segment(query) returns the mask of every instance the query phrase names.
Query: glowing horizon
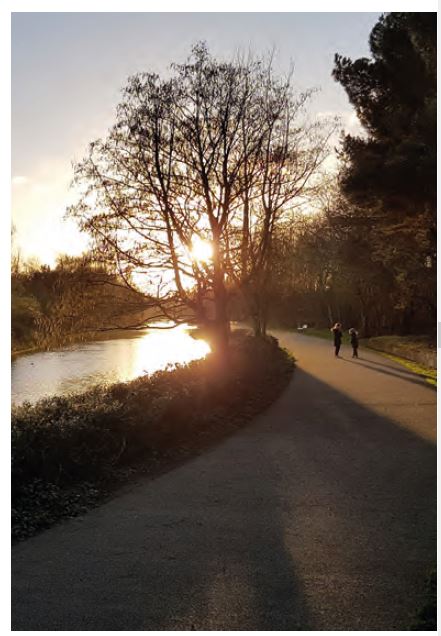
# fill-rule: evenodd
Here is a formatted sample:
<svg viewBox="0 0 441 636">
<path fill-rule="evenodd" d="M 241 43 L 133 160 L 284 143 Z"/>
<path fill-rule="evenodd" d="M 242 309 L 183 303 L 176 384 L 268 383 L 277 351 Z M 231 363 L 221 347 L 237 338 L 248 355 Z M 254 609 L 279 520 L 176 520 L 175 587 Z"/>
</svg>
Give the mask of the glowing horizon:
<svg viewBox="0 0 441 636">
<path fill-rule="evenodd" d="M 71 163 L 85 156 L 88 142 L 105 135 L 114 120 L 115 108 L 120 99 L 120 91 L 131 74 L 144 70 L 166 73 L 171 62 L 185 60 L 194 42 L 204 39 L 217 57 L 230 57 L 238 50 L 250 49 L 260 55 L 276 46 L 275 66 L 282 74 L 295 61 L 296 85 L 300 90 L 314 86 L 322 86 L 312 105 L 311 116 L 341 115 L 346 131 L 353 132 L 360 128 L 344 91 L 331 78 L 333 56 L 336 51 L 355 58 L 368 54 L 368 37 L 379 13 L 218 13 L 98 13 L 13 13 L 12 19 L 12 221 L 16 228 L 14 247 L 25 258 L 37 257 L 41 263 L 54 265 L 59 254 L 79 255 L 88 247 L 88 237 L 80 232 L 74 223 L 63 219 L 66 208 L 72 202 L 73 192 L 68 189 L 73 176 Z"/>
</svg>

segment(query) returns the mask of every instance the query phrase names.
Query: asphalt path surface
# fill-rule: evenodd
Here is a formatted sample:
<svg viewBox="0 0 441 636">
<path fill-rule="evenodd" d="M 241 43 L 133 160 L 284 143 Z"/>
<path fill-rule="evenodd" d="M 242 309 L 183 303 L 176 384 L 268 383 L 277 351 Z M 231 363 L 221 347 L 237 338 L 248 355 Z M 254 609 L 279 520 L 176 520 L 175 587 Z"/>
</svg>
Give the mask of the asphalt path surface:
<svg viewBox="0 0 441 636">
<path fill-rule="evenodd" d="M 351 360 L 349 348 L 342 347 L 343 359 L 334 359 L 331 342 L 286 332 L 275 332 L 283 345 L 292 351 L 298 362 L 292 381 L 281 398 L 245 429 L 207 453 L 154 480 L 139 482 L 124 489 L 116 498 L 80 518 L 70 520 L 12 548 L 12 629 L 19 630 L 393 630 L 407 629 L 423 599 L 424 580 L 436 561 L 436 392 L 419 377 L 376 353 L 360 350 L 360 360 Z"/>
</svg>

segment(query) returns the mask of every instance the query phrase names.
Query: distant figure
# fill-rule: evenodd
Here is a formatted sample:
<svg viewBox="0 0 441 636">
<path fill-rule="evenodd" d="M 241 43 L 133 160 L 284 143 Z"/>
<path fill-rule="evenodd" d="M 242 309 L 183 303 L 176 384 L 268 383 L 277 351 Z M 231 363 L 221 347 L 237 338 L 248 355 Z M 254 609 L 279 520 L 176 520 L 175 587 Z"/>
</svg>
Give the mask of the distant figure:
<svg viewBox="0 0 441 636">
<path fill-rule="evenodd" d="M 349 330 L 351 346 L 352 346 L 353 352 L 352 358 L 358 358 L 358 345 L 359 347 L 358 335 L 357 331 L 353 328 L 349 329 Z"/>
<path fill-rule="evenodd" d="M 341 323 L 337 322 L 331 330 L 332 333 L 333 331 L 334 338 L 335 356 L 338 358 L 341 345 L 342 337 L 342 328 Z"/>
</svg>

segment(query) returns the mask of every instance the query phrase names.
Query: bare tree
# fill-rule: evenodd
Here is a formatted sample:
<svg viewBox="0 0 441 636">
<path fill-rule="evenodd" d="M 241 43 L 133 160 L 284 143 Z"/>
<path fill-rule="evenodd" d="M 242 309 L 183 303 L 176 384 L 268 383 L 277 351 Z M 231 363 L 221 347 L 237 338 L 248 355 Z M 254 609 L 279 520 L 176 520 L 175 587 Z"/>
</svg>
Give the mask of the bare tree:
<svg viewBox="0 0 441 636">
<path fill-rule="evenodd" d="M 195 46 L 187 63 L 172 66 L 172 77 L 165 80 L 154 74 L 142 73 L 130 78 L 117 112 L 117 120 L 106 139 L 92 143 L 87 158 L 76 166 L 75 181 L 82 194 L 69 213 L 94 237 L 96 250 L 103 259 L 115 264 L 119 275 L 128 287 L 145 292 L 150 305 L 174 324 L 196 322 L 210 331 L 214 348 L 221 352 L 227 350 L 229 330 L 228 301 L 231 290 L 243 289 L 249 299 L 248 290 L 264 284 L 271 251 L 271 237 L 286 210 L 312 191 L 312 181 L 326 153 L 326 132 L 316 126 L 304 126 L 298 117 L 311 93 L 294 96 L 290 77 L 277 79 L 270 61 L 238 57 L 230 62 L 219 62 L 212 58 L 204 44 Z"/>
<path fill-rule="evenodd" d="M 294 212 L 312 204 L 326 185 L 328 178 L 322 164 L 330 152 L 330 139 L 338 127 L 338 119 L 333 118 L 310 122 L 307 116 L 306 107 L 314 91 L 295 93 L 292 84 L 292 72 L 285 78 L 278 79 L 274 75 L 270 58 L 268 66 L 262 67 L 257 83 L 259 93 L 257 117 L 248 117 L 243 123 L 243 144 L 246 149 L 252 148 L 255 134 L 259 130 L 258 152 L 246 152 L 243 167 L 243 186 L 241 191 L 240 220 L 239 227 L 233 229 L 229 247 L 229 273 L 244 297 L 253 321 L 256 336 L 265 335 L 268 315 L 269 289 L 274 285 L 275 265 L 273 257 L 274 241 L 283 239 L 291 224 Z"/>
</svg>

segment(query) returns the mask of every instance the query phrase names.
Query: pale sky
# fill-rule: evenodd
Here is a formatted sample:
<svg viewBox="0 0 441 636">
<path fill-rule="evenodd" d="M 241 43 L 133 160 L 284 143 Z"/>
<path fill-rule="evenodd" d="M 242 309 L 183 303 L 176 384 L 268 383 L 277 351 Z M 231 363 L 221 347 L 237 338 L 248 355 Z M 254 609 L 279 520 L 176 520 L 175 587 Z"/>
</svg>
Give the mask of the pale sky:
<svg viewBox="0 0 441 636">
<path fill-rule="evenodd" d="M 368 35 L 379 17 L 377 13 L 68 13 L 14 13 L 12 23 L 12 217 L 17 230 L 16 245 L 25 257 L 36 256 L 44 263 L 53 264 L 58 253 L 79 254 L 87 244 L 74 225 L 63 220 L 64 211 L 73 195 L 68 189 L 72 174 L 71 162 L 82 158 L 89 142 L 105 134 L 113 120 L 121 89 L 129 75 L 142 70 L 166 72 L 171 62 L 184 62 L 193 43 L 204 39 L 215 56 L 229 57 L 239 50 L 264 53 L 275 47 L 277 67 L 283 72 L 294 62 L 296 84 L 301 89 L 317 86 L 321 89 L 311 104 L 311 114 L 326 113 L 340 115 L 347 131 L 357 130 L 357 122 L 343 88 L 331 78 L 335 52 L 354 58 L 368 55 Z"/>
</svg>

